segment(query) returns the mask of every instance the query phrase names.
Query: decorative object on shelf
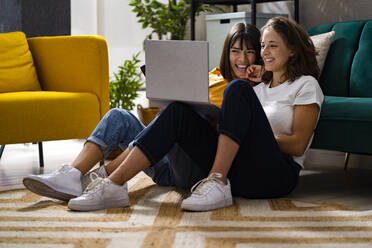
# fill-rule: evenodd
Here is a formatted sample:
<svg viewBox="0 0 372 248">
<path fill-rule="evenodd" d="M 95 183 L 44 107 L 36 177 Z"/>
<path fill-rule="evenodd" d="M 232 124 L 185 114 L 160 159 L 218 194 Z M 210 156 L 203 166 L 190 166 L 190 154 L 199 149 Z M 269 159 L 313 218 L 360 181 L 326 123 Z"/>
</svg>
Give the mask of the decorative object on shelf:
<svg viewBox="0 0 372 248">
<path fill-rule="evenodd" d="M 139 23 L 142 23 L 142 28 L 144 29 L 149 27 L 153 31 L 147 36 L 148 40 L 153 38 L 153 34 L 157 35 L 158 39 L 162 39 L 170 34 L 170 39 L 175 40 L 183 40 L 186 33 L 186 24 L 190 17 L 190 8 L 191 0 L 168 0 L 168 4 L 163 3 L 156 0 L 130 0 L 128 4 L 134 8 L 132 10 L 139 19 Z M 211 8 L 207 5 L 200 5 L 195 11 L 195 15 L 198 16 L 200 12 L 207 11 Z"/>
<path fill-rule="evenodd" d="M 137 113 L 139 118 L 142 123 L 146 126 L 153 120 L 160 111 L 161 109 L 158 107 L 152 107 L 144 108 L 141 104 L 137 105 Z"/>
<path fill-rule="evenodd" d="M 125 60 L 122 66 L 118 66 L 119 70 L 117 73 L 114 73 L 114 79 L 110 81 L 110 108 L 122 108 L 128 110 L 133 110 L 135 105 L 133 101 L 138 95 L 138 91 L 142 84 L 142 79 L 141 72 L 138 70 L 140 61 L 138 57 L 139 57 L 140 51 L 135 55 L 133 55 L 131 60 Z"/>
</svg>

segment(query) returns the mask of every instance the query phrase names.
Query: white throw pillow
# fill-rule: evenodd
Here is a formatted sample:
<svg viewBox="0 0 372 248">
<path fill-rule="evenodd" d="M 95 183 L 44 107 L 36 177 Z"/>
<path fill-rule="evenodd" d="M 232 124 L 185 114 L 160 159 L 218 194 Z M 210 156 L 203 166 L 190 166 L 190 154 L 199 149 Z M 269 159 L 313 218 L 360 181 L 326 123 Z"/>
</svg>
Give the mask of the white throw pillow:
<svg viewBox="0 0 372 248">
<path fill-rule="evenodd" d="M 316 35 L 309 37 L 311 38 L 318 53 L 318 55 L 316 57 L 318 65 L 320 69 L 320 72 L 322 72 L 327 55 L 329 49 L 333 38 L 335 34 L 334 30 L 330 32 L 325 33 L 317 35 Z"/>
</svg>

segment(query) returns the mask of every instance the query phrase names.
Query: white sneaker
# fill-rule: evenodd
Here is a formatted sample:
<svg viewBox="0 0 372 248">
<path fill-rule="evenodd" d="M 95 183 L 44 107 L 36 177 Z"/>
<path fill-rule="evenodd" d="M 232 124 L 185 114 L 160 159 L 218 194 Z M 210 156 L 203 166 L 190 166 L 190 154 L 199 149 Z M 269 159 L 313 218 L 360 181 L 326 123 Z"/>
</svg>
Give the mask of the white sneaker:
<svg viewBox="0 0 372 248">
<path fill-rule="evenodd" d="M 122 186 L 114 184 L 109 178 L 102 178 L 98 177 L 94 179 L 92 177 L 92 181 L 85 190 L 81 196 L 70 200 L 68 203 L 68 207 L 72 210 L 85 211 L 99 210 L 102 209 L 118 207 L 125 207 L 129 206 L 129 199 L 127 187 L 127 182 Z M 91 175 L 94 177 L 94 174 Z"/>
<path fill-rule="evenodd" d="M 229 206 L 233 204 L 232 199 L 231 188 L 229 180 L 227 186 L 219 179 L 223 176 L 219 173 L 213 173 L 207 178 L 203 179 L 194 185 L 191 190 L 191 195 L 187 199 L 183 200 L 181 205 L 182 209 L 186 210 L 195 211 L 208 211 Z"/>
<path fill-rule="evenodd" d="M 84 191 L 87 187 L 92 181 L 92 179 L 91 175 L 94 173 L 96 177 L 99 177 L 104 178 L 108 177 L 107 173 L 104 166 L 100 166 L 100 167 L 86 173 L 82 178 L 82 190 Z"/>
<path fill-rule="evenodd" d="M 82 193 L 81 177 L 82 175 L 80 171 L 70 165 L 63 165 L 60 169 L 54 172 L 48 174 L 36 175 L 32 175 L 28 176 L 23 179 L 23 183 L 26 188 L 35 193 L 40 195 L 65 201 L 67 201 L 72 198 L 74 198 L 81 195 Z"/>
</svg>

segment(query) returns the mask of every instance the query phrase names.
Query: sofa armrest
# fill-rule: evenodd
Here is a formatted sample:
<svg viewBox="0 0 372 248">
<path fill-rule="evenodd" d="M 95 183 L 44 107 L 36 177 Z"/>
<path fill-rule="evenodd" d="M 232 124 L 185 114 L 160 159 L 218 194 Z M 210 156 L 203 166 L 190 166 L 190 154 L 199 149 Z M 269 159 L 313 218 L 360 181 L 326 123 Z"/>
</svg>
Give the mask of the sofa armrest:
<svg viewBox="0 0 372 248">
<path fill-rule="evenodd" d="M 35 65 L 41 86 L 43 90 L 50 91 L 83 92 L 89 92 L 95 94 L 99 100 L 100 106 L 101 118 L 109 109 L 109 82 L 108 55 L 106 42 L 103 37 L 95 36 L 56 36 L 54 37 L 38 37 L 28 39 L 29 46 L 34 59 Z"/>
</svg>

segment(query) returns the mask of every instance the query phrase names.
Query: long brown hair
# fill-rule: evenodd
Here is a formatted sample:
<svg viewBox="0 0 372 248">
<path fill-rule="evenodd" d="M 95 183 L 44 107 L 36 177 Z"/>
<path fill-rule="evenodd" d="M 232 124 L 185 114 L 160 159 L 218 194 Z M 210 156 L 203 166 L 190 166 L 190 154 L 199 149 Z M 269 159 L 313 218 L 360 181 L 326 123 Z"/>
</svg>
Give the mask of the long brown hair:
<svg viewBox="0 0 372 248">
<path fill-rule="evenodd" d="M 311 39 L 307 32 L 297 23 L 284 17 L 279 16 L 270 19 L 265 26 L 261 28 L 261 34 L 265 29 L 272 28 L 281 36 L 287 46 L 294 54 L 290 57 L 287 62 L 287 70 L 284 75 L 285 79 L 292 82 L 298 78 L 303 75 L 310 75 L 318 79 L 320 75 L 320 71 L 316 60 L 316 56 L 317 52 Z M 263 76 L 263 80 L 266 84 L 271 81 L 273 76 L 273 72 L 267 71 Z"/>
<path fill-rule="evenodd" d="M 248 50 L 254 48 L 256 57 L 256 63 L 261 63 L 260 48 L 260 31 L 253 25 L 245 23 L 238 23 L 233 26 L 228 34 L 225 39 L 224 43 L 221 57 L 220 62 L 220 70 L 223 77 L 229 81 L 233 80 L 233 77 L 231 69 L 230 60 L 230 49 L 234 43 L 239 39 L 242 47 L 244 40 Z"/>
</svg>

